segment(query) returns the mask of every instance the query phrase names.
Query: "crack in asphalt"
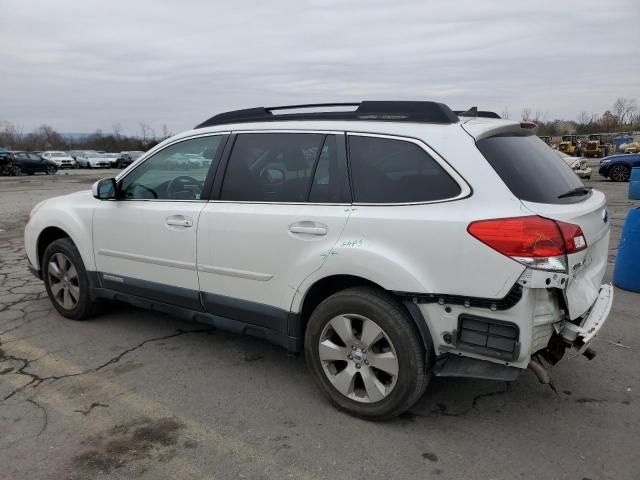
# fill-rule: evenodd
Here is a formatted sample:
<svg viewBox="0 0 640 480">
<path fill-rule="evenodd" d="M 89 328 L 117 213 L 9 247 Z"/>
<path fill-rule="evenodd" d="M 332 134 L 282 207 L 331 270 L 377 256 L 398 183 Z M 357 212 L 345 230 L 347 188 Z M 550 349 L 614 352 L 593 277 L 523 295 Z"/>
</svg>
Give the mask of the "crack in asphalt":
<svg viewBox="0 0 640 480">
<path fill-rule="evenodd" d="M 75 412 L 80 413 L 85 416 L 86 416 L 90 414 L 94 408 L 100 407 L 107 408 L 110 406 L 102 403 L 94 402 L 85 410 L 83 410 L 77 409 L 72 411 Z"/>
<path fill-rule="evenodd" d="M 54 382 L 61 379 L 75 377 L 97 372 L 113 364 L 117 363 L 126 355 L 141 348 L 147 344 L 153 342 L 174 338 L 188 334 L 212 332 L 212 328 L 203 329 L 185 330 L 180 329 L 171 334 L 147 339 L 121 352 L 100 365 L 75 373 L 59 375 L 54 375 L 42 377 L 34 373 L 26 371 L 26 367 L 47 355 L 48 353 L 43 356 L 36 359 L 28 359 L 9 355 L 0 348 L 0 361 L 10 361 L 21 362 L 22 366 L 12 374 L 28 376 L 31 380 L 28 383 L 16 388 L 4 397 L 2 401 L 6 401 L 32 385 L 34 389 L 46 381 Z"/>
<path fill-rule="evenodd" d="M 505 382 L 505 386 L 504 389 L 475 395 L 472 399 L 469 407 L 459 412 L 451 412 L 447 411 L 447 406 L 443 403 L 437 403 L 435 408 L 431 409 L 429 413 L 434 414 L 438 414 L 450 417 L 461 417 L 466 415 L 477 408 L 478 404 L 482 399 L 496 396 L 500 396 L 509 393 L 511 390 L 510 382 Z M 410 412 L 410 415 L 424 418 L 428 418 L 428 415 L 412 412 Z"/>
<path fill-rule="evenodd" d="M 40 430 L 36 436 L 38 436 L 42 435 L 48 426 L 48 414 L 46 408 L 45 408 L 32 398 L 29 398 L 25 401 L 35 406 L 43 412 L 43 424 Z"/>
</svg>

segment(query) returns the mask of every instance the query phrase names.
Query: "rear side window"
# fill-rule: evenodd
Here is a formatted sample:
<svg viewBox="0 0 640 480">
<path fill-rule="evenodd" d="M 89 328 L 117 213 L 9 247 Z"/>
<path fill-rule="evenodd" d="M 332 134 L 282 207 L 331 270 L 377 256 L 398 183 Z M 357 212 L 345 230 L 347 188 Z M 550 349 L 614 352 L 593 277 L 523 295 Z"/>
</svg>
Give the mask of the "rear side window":
<svg viewBox="0 0 640 480">
<path fill-rule="evenodd" d="M 585 199 L 586 195 L 570 196 L 562 198 L 558 197 L 572 190 L 584 186 L 568 165 L 545 143 L 535 135 L 530 136 L 499 136 L 483 139 L 477 142 L 477 147 L 514 195 L 522 200 L 538 203 L 555 204 L 577 203 Z"/>
<path fill-rule="evenodd" d="M 351 167 L 354 201 L 358 203 L 406 203 L 436 201 L 456 197 L 461 193 L 460 187 L 436 161 L 424 150 L 412 142 L 394 139 L 354 135 L 349 135 L 349 155 Z"/>
<path fill-rule="evenodd" d="M 339 165 L 335 135 L 296 133 L 248 133 L 237 136 L 226 170 L 220 199 L 231 201 L 276 202 L 316 202 L 339 203 L 345 201 L 345 194 L 348 194 L 348 178 L 344 166 Z"/>
</svg>

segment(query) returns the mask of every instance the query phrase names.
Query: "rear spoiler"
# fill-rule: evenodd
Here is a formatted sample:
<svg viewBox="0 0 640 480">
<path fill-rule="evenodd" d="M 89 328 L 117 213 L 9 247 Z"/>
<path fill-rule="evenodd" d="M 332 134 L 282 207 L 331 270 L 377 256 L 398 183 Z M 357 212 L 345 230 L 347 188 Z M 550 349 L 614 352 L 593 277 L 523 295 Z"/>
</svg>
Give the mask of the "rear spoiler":
<svg viewBox="0 0 640 480">
<path fill-rule="evenodd" d="M 467 121 L 461 124 L 463 129 L 477 141 L 486 138 L 501 135 L 517 135 L 524 136 L 535 135 L 537 130 L 537 125 L 532 122 L 516 122 L 507 120 L 491 121 L 487 121 L 480 118 Z"/>
</svg>

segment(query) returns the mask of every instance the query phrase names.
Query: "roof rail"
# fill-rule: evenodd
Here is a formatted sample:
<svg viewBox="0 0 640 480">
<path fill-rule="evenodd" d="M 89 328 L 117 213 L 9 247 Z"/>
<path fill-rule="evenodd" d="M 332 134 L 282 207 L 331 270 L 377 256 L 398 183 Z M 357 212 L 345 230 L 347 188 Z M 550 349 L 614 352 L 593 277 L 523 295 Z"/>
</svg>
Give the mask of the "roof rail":
<svg viewBox="0 0 640 480">
<path fill-rule="evenodd" d="M 490 111 L 479 111 L 476 106 L 475 106 L 465 111 L 455 111 L 454 113 L 459 116 L 468 117 L 478 117 L 485 118 L 502 119 L 497 113 Z"/>
<path fill-rule="evenodd" d="M 359 103 L 330 103 L 297 105 L 270 107 L 258 107 L 221 113 L 210 118 L 195 127 L 199 128 L 234 123 L 274 121 L 295 120 L 368 120 L 449 124 L 458 122 L 459 120 L 455 113 L 445 104 L 428 101 L 364 101 Z M 323 111 L 273 114 L 278 111 L 287 110 L 320 109 L 325 107 L 331 108 L 342 107 L 358 107 L 350 111 Z"/>
</svg>

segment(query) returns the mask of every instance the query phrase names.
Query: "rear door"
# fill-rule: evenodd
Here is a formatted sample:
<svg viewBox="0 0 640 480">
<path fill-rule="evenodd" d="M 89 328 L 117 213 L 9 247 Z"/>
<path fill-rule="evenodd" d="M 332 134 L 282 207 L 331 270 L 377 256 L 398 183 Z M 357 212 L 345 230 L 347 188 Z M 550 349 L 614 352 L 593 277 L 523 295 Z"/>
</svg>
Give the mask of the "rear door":
<svg viewBox="0 0 640 480">
<path fill-rule="evenodd" d="M 282 332 L 285 328 L 287 315 L 298 287 L 305 278 L 321 266 L 338 240 L 347 221 L 350 201 L 343 134 L 331 132 L 288 132 L 239 133 L 229 142 L 233 144 L 219 188 L 214 194 L 218 198 L 209 202 L 202 212 L 198 229 L 197 250 L 198 276 L 208 312 Z"/>
<path fill-rule="evenodd" d="M 610 227 L 604 193 L 585 189 L 581 181 L 563 161 L 544 142 L 534 135 L 520 135 L 514 136 L 502 135 L 483 139 L 477 142 L 478 148 L 514 194 L 519 198 L 526 209 L 533 213 L 544 217 L 577 225 L 581 228 L 587 243 L 587 248 L 567 256 L 569 280 L 564 291 L 570 318 L 574 319 L 585 313 L 596 300 L 607 264 Z"/>
</svg>

